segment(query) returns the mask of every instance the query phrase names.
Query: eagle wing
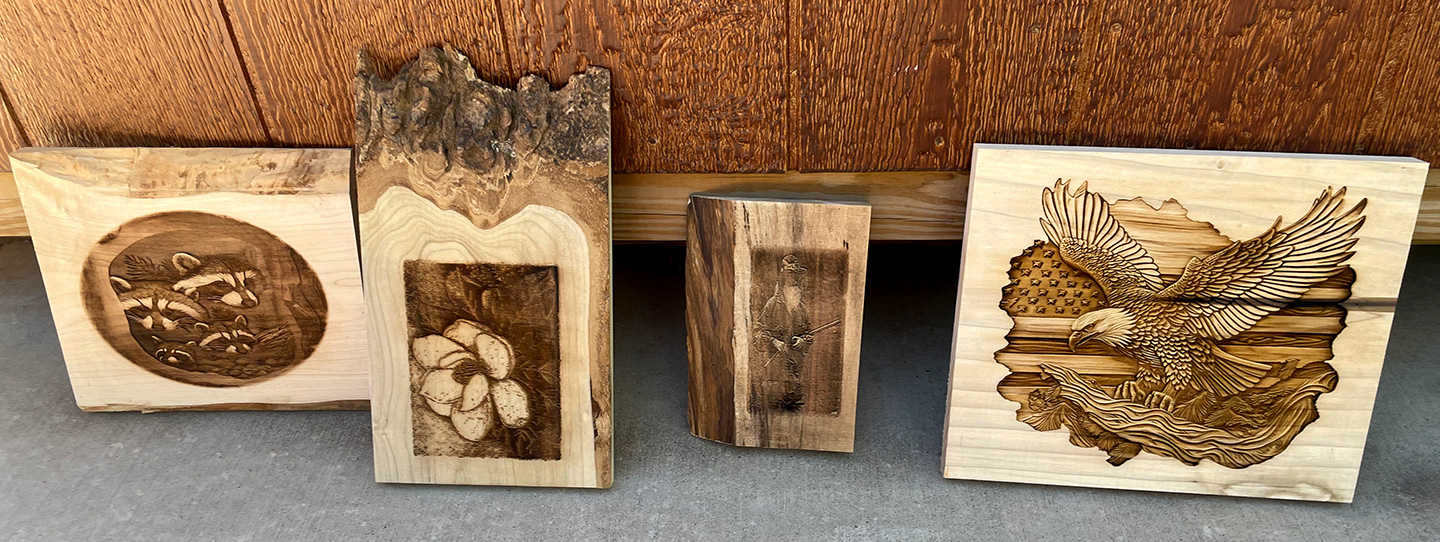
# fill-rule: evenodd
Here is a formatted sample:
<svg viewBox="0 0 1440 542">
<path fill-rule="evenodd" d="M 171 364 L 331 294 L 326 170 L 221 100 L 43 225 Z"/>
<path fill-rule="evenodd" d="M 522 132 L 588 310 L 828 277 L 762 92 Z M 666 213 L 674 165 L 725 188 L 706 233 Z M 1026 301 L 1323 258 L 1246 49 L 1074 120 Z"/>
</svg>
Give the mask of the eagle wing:
<svg viewBox="0 0 1440 542">
<path fill-rule="evenodd" d="M 1096 279 L 1112 305 L 1121 305 L 1156 293 L 1163 287 L 1158 266 L 1144 248 L 1132 238 L 1109 211 L 1109 205 L 1101 195 L 1087 191 L 1087 183 L 1082 183 L 1073 194 L 1068 182 L 1058 180 L 1053 188 L 1044 188 L 1042 195 L 1043 218 L 1039 221 L 1050 240 L 1058 247 L 1062 259 Z"/>
<path fill-rule="evenodd" d="M 1347 267 L 1344 263 L 1354 255 L 1351 249 L 1357 241 L 1353 236 L 1364 223 L 1365 200 L 1344 211 L 1344 187 L 1336 191 L 1328 187 L 1303 217 L 1292 224 L 1281 229 L 1281 218 L 1265 232 L 1252 239 L 1237 242 L 1204 258 L 1192 258 L 1179 279 L 1155 297 L 1183 304 L 1184 323 L 1203 336 L 1218 340 L 1229 338 L 1250 328 L 1262 318 L 1295 301 L 1314 285 L 1335 275 Z"/>
</svg>

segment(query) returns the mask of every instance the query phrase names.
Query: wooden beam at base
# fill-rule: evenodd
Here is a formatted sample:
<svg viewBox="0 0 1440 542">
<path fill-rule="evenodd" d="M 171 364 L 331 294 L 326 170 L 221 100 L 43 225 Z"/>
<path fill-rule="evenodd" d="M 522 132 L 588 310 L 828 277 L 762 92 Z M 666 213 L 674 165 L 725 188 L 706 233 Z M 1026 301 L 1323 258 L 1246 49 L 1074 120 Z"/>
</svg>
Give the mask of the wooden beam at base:
<svg viewBox="0 0 1440 542">
<path fill-rule="evenodd" d="M 904 172 L 732 174 L 685 173 L 681 174 L 616 174 L 613 178 L 614 240 L 625 242 L 677 242 L 685 240 L 685 206 L 689 195 L 698 192 L 727 193 L 760 191 L 778 194 L 805 194 L 813 197 L 843 195 L 868 197 L 872 206 L 871 241 L 954 241 L 962 238 L 964 201 L 968 186 L 968 174 L 960 172 L 908 171 Z M 1424 245 L 1440 244 L 1440 169 L 1430 169 L 1412 244 Z M 29 235 L 14 186 L 13 174 L 0 171 L 0 237 L 24 237 Z"/>
</svg>

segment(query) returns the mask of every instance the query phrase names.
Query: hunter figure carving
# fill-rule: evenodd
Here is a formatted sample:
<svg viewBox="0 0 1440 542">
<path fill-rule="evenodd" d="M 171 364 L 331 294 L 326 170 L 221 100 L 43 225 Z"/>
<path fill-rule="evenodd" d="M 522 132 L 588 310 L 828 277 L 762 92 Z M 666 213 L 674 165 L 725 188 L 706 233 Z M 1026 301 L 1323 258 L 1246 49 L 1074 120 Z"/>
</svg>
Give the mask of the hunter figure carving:
<svg viewBox="0 0 1440 542">
<path fill-rule="evenodd" d="M 1295 301 L 1313 286 L 1345 270 L 1357 240 L 1354 236 L 1363 224 L 1366 199 L 1347 209 L 1344 202 L 1345 188 L 1325 190 L 1304 216 L 1285 227 L 1279 218 L 1268 230 L 1252 239 L 1236 242 L 1211 254 L 1192 257 L 1177 280 L 1165 285 L 1155 261 L 1112 214 L 1105 199 L 1082 184 L 1072 192 L 1069 183 L 1057 181 L 1054 188 L 1043 189 L 1041 226 L 1063 260 L 1095 278 L 1108 300 L 1106 307 L 1084 313 L 1074 320 L 1068 340 L 1071 351 L 1089 341 L 1099 341 L 1138 363 L 1136 377 L 1117 386 L 1114 397 L 1173 412 L 1184 404 L 1233 396 L 1252 389 L 1272 371 L 1272 364 L 1249 360 L 1226 351 L 1218 342 L 1250 329 L 1264 317 Z"/>
<path fill-rule="evenodd" d="M 759 321 L 763 337 L 769 340 L 773 352 L 765 363 L 766 367 L 778 361 L 783 363 L 786 377 L 784 391 L 778 406 L 791 410 L 796 409 L 802 404 L 801 369 L 805 356 L 814 339 L 810 332 L 810 320 L 805 301 L 802 297 L 802 281 L 808 269 L 800 264 L 794 255 L 786 255 L 782 260 L 775 292 L 765 303 Z"/>
</svg>

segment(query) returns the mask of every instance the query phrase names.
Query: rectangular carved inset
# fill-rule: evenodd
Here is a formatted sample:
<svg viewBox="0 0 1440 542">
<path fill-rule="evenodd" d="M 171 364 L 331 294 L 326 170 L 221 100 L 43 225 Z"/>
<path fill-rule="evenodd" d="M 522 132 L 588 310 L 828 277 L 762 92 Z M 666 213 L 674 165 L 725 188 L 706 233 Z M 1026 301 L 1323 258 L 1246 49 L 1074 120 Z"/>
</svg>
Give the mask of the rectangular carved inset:
<svg viewBox="0 0 1440 542">
<path fill-rule="evenodd" d="M 690 360 L 689 413 L 692 432 L 700 437 L 742 446 L 847 451 L 852 449 L 870 206 L 852 203 L 696 195 L 691 198 L 688 225 L 687 270 L 687 341 Z"/>
<path fill-rule="evenodd" d="M 443 263 L 419 260 L 405 261 L 404 274 L 407 318 L 411 339 L 410 373 L 412 385 L 413 448 L 415 455 L 555 460 L 561 457 L 561 411 L 557 267 L 549 266 Z"/>
<path fill-rule="evenodd" d="M 848 255 L 846 250 L 799 250 L 783 248 L 758 248 L 751 251 L 752 285 L 750 295 L 752 327 L 750 361 L 750 410 L 758 417 L 771 412 L 840 416 L 844 367 L 845 299 L 848 274 Z M 758 366 L 752 360 L 763 360 Z"/>
</svg>

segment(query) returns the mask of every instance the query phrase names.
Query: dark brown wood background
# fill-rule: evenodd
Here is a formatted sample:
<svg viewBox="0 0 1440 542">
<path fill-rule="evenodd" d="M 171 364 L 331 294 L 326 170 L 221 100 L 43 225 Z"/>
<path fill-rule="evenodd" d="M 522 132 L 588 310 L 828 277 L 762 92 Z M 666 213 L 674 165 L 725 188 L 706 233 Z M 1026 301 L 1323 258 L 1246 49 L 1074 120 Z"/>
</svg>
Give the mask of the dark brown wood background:
<svg viewBox="0 0 1440 542">
<path fill-rule="evenodd" d="M 616 172 L 870 171 L 965 168 L 974 141 L 1413 155 L 1434 163 L 1440 154 L 1440 7 L 1429 1 L 1264 0 L 870 0 L 356 0 L 8 0 L 0 3 L 0 151 L 22 146 L 186 145 L 349 146 L 352 138 L 351 81 L 356 49 L 370 50 L 392 72 L 421 47 L 448 42 L 466 52 L 486 79 L 510 84 L 526 73 L 541 73 L 555 84 L 591 64 L 613 69 Z"/>
</svg>

